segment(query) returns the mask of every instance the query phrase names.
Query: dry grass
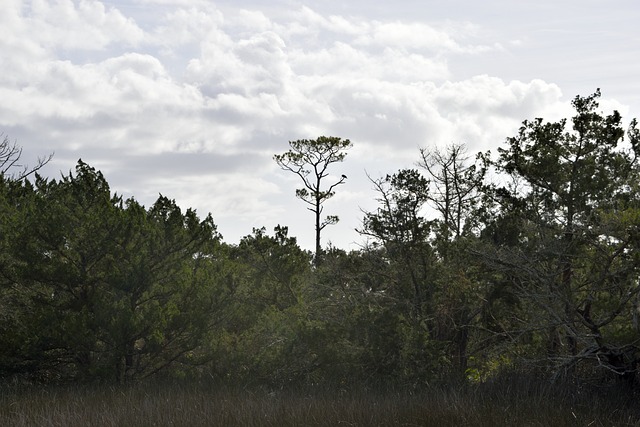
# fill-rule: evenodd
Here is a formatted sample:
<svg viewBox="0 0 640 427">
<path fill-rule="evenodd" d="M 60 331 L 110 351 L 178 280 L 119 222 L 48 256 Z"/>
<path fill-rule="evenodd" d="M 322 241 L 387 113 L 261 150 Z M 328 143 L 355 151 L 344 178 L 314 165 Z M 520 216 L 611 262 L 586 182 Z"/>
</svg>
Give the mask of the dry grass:
<svg viewBox="0 0 640 427">
<path fill-rule="evenodd" d="M 203 386 L 138 384 L 130 387 L 66 387 L 4 386 L 0 398 L 0 425 L 5 426 L 229 426 L 489 426 L 623 426 L 640 425 L 640 414 L 634 402 L 604 397 L 579 398 L 556 392 L 549 388 L 532 387 L 444 388 L 421 393 L 396 392 L 380 393 L 376 392 L 302 393 L 285 392 L 277 393 L 221 390 Z"/>
</svg>

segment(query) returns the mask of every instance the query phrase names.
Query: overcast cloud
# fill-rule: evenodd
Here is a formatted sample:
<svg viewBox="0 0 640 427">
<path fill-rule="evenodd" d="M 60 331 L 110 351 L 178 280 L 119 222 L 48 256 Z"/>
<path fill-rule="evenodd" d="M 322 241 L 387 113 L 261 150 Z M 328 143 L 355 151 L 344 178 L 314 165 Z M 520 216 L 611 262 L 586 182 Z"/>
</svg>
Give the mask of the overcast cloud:
<svg viewBox="0 0 640 427">
<path fill-rule="evenodd" d="M 354 230 L 360 223 L 362 209 L 374 209 L 374 196 L 365 171 L 375 178 L 415 164 L 419 147 L 444 146 L 453 142 L 466 143 L 471 151 L 495 149 L 516 131 L 522 120 L 537 117 L 556 119 L 570 113 L 569 102 L 576 94 L 589 95 L 599 86 L 603 92 L 602 109 L 617 108 L 626 119 L 640 115 L 640 37 L 636 27 L 640 12 L 636 1 L 501 1 L 361 1 L 151 0 L 4 0 L 0 23 L 0 131 L 23 146 L 26 161 L 51 152 L 56 154 L 44 173 L 53 177 L 73 169 L 79 158 L 103 171 L 113 190 L 149 206 L 161 193 L 205 216 L 210 211 L 226 241 L 235 243 L 253 227 L 287 225 L 305 248 L 313 247 L 313 216 L 293 194 L 299 182 L 276 167 L 272 155 L 286 151 L 290 140 L 328 135 L 352 139 L 354 146 L 344 163 L 332 168 L 336 177 L 344 173 L 350 177 L 326 207 L 326 212 L 339 214 L 341 223 L 326 229 L 324 241 L 349 249 L 362 241 Z"/>
</svg>

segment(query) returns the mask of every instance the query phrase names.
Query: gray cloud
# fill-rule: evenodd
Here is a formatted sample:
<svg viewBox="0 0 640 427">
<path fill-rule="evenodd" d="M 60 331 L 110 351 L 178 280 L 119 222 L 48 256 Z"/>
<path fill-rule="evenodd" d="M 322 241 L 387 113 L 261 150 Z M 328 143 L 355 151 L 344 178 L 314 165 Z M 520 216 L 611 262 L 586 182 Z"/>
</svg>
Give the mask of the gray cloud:
<svg viewBox="0 0 640 427">
<path fill-rule="evenodd" d="M 327 231 L 327 238 L 344 247 L 359 239 L 353 230 L 358 224 L 361 207 L 371 207 L 374 196 L 364 173 L 385 174 L 414 164 L 420 146 L 465 142 L 474 150 L 494 148 L 515 131 L 523 119 L 540 116 L 554 118 L 567 113 L 568 100 L 578 88 L 577 75 L 591 86 L 593 79 L 602 78 L 604 67 L 578 69 L 551 67 L 544 61 L 570 55 L 554 37 L 537 40 L 545 31 L 568 27 L 570 21 L 546 22 L 538 9 L 530 9 L 530 17 L 496 17 L 502 2 L 487 2 L 487 9 L 479 10 L 473 2 L 457 2 L 454 10 L 435 3 L 428 8 L 409 1 L 401 5 L 365 2 L 276 2 L 176 0 L 98 0 L 49 2 L 9 0 L 0 17 L 0 53 L 4 69 L 0 77 L 0 130 L 23 145 L 29 158 L 56 151 L 46 173 L 55 177 L 74 168 L 78 157 L 103 170 L 114 190 L 150 205 L 160 192 L 205 215 L 210 210 L 228 241 L 235 241 L 254 227 L 287 224 L 303 245 L 312 247 L 311 216 L 293 195 L 298 182 L 275 166 L 271 155 L 286 151 L 288 140 L 333 135 L 351 139 L 356 145 L 343 165 L 336 165 L 335 174 L 346 173 L 350 179 L 326 208 L 340 215 L 343 221 Z M 639 105 L 612 100 L 608 103 L 633 113 Z M 584 13 L 600 14 L 599 5 L 584 6 Z M 604 20 L 609 31 L 617 31 L 615 21 Z M 616 54 L 616 69 L 629 61 Z M 574 27 L 571 41 L 586 27 Z M 540 74 L 531 64 L 540 62 Z M 607 81 L 600 82 L 606 96 Z M 538 45 L 550 51 L 535 52 Z"/>
</svg>

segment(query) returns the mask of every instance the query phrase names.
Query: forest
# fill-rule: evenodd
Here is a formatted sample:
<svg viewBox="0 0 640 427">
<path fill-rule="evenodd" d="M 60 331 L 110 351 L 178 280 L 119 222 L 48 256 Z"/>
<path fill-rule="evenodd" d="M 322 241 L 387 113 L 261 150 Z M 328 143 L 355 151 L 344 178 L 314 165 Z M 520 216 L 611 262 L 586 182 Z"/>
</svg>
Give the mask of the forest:
<svg viewBox="0 0 640 427">
<path fill-rule="evenodd" d="M 622 386 L 631 391 L 639 388 L 640 335 L 640 131 L 634 118 L 627 127 L 617 110 L 608 115 L 599 110 L 600 90 L 573 99 L 574 117 L 556 122 L 530 118 L 494 152 L 470 154 L 462 143 L 416 153 L 416 165 L 370 181 L 377 194 L 378 209 L 364 213 L 359 232 L 368 243 L 353 251 L 318 246 L 314 252 L 301 249 L 285 225 L 255 229 L 237 244 L 224 243 L 211 215 L 202 218 L 163 195 L 149 208 L 113 193 L 101 172 L 80 160 L 74 172 L 53 180 L 15 168 L 16 148 L 5 138 L 0 163 L 0 379 L 38 384 L 135 383 L 149 378 L 211 381 L 217 384 L 283 390 L 295 387 L 318 387 L 329 391 L 387 387 L 413 391 L 449 383 L 482 384 L 504 375 L 537 377 L 554 384 Z M 321 157 L 331 148 L 332 161 L 347 161 L 345 139 L 323 137 L 298 144 Z M 323 202 L 341 187 L 307 187 L 295 193 L 320 214 Z M 291 150 L 288 155 L 275 155 L 276 162 L 304 179 L 310 176 L 290 162 L 306 160 Z M 338 220 L 330 216 L 315 223 L 317 233 Z"/>
</svg>

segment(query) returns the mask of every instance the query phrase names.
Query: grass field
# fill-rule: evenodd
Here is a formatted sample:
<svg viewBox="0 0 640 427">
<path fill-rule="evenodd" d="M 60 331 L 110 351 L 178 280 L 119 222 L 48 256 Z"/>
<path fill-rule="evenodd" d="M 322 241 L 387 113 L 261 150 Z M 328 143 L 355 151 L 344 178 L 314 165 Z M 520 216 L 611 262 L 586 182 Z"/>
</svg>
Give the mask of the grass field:
<svg viewBox="0 0 640 427">
<path fill-rule="evenodd" d="M 141 383 L 131 386 L 2 386 L 0 400 L 0 426 L 63 426 L 67 427 L 106 426 L 432 426 L 436 427 L 457 426 L 640 426 L 640 406 L 630 393 L 617 394 L 612 391 L 584 396 L 559 391 L 550 386 L 528 384 L 434 388 L 418 393 L 403 392 L 341 391 L 334 393 L 314 391 L 288 392 L 251 391 L 198 385 L 157 383 Z"/>
</svg>

